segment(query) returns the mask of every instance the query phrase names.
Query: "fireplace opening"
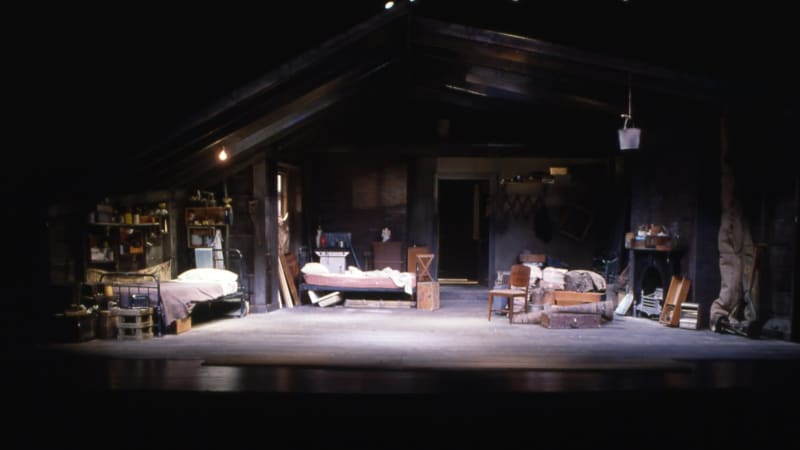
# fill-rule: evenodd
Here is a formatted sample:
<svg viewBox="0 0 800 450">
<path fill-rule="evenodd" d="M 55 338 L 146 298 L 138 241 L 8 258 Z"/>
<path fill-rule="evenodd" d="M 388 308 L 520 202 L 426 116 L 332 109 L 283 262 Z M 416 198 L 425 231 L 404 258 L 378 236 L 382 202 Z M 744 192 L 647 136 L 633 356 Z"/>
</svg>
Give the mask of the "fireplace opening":
<svg viewBox="0 0 800 450">
<path fill-rule="evenodd" d="M 653 266 L 647 267 L 642 276 L 642 293 L 645 295 L 652 295 L 657 292 L 655 290 L 661 288 L 663 291 L 663 283 L 659 271 Z"/>
<path fill-rule="evenodd" d="M 630 281 L 632 285 L 634 310 L 633 314 L 650 317 L 659 317 L 663 300 L 666 295 L 665 291 L 669 284 L 671 277 L 679 273 L 680 261 L 680 251 L 668 251 L 631 249 L 631 276 Z"/>
<path fill-rule="evenodd" d="M 649 265 L 641 272 L 640 279 L 640 298 L 636 309 L 640 315 L 650 318 L 659 318 L 663 304 L 664 293 L 662 276 L 658 268 L 654 265 Z"/>
</svg>

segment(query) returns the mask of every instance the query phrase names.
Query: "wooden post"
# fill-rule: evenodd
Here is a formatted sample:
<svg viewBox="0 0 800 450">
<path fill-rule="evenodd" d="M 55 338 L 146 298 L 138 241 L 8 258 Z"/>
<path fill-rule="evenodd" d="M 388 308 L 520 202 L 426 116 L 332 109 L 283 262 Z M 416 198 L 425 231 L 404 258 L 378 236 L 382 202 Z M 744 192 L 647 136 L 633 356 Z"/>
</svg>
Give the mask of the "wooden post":
<svg viewBox="0 0 800 450">
<path fill-rule="evenodd" d="M 262 160 L 253 164 L 253 201 L 250 205 L 248 213 L 252 222 L 254 238 L 253 243 L 253 262 L 254 266 L 253 295 L 251 299 L 251 312 L 267 312 L 268 284 L 269 263 L 265 222 L 265 210 L 268 185 L 267 176 L 268 172 L 266 162 Z"/>
<path fill-rule="evenodd" d="M 266 300 L 268 307 L 274 309 L 277 304 L 278 292 L 280 284 L 278 275 L 279 262 L 278 227 L 277 192 L 277 163 L 273 160 L 268 160 L 266 166 L 267 194 L 264 205 L 264 211 L 265 215 L 263 220 L 265 232 L 267 265 L 267 284 L 266 282 L 267 291 Z"/>
<path fill-rule="evenodd" d="M 794 218 L 794 231 L 792 241 L 792 245 L 794 257 L 793 264 L 793 271 L 791 287 L 792 303 L 791 340 L 795 342 L 800 342 L 800 254 L 800 241 L 800 176 L 795 176 L 795 192 L 794 197 L 795 201 Z"/>
</svg>

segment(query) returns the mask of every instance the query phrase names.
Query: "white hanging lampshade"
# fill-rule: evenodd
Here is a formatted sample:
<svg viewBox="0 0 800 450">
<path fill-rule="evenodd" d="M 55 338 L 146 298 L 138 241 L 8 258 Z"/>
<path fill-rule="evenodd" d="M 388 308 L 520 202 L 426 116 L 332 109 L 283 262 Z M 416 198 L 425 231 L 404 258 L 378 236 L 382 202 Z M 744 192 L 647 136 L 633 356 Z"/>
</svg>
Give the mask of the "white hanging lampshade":
<svg viewBox="0 0 800 450">
<path fill-rule="evenodd" d="M 629 150 L 638 149 L 640 144 L 641 130 L 635 127 L 629 127 L 629 123 L 633 125 L 632 106 L 632 98 L 631 89 L 629 83 L 628 92 L 628 110 L 627 114 L 621 114 L 621 116 L 624 120 L 623 127 L 618 130 L 618 135 L 620 150 Z"/>
</svg>

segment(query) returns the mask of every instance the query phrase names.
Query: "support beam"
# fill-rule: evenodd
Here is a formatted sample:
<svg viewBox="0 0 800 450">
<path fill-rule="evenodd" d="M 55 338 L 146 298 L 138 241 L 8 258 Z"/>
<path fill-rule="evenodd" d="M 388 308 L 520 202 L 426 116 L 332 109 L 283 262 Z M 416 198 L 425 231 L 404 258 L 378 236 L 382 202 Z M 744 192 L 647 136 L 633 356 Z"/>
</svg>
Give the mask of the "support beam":
<svg viewBox="0 0 800 450">
<path fill-rule="evenodd" d="M 794 233 L 792 243 L 794 257 L 793 266 L 792 285 L 791 289 L 792 293 L 792 307 L 791 340 L 795 342 L 800 342 L 800 176 L 795 175 L 795 181 L 794 204 Z"/>
<path fill-rule="evenodd" d="M 266 169 L 267 195 L 264 207 L 265 213 L 264 222 L 264 226 L 266 230 L 266 255 L 268 263 L 267 280 L 267 306 L 271 309 L 275 307 L 278 303 L 277 299 L 279 286 L 278 272 L 279 262 L 278 230 L 277 191 L 277 177 L 278 169 L 276 160 L 268 159 Z"/>
<path fill-rule="evenodd" d="M 371 60 L 353 70 L 340 75 L 308 92 L 277 108 L 252 124 L 228 136 L 224 140 L 234 142 L 230 147 L 230 159 L 246 157 L 259 149 L 271 144 L 290 133 L 298 130 L 309 121 L 322 114 L 340 101 L 356 94 L 362 82 L 366 84 L 391 66 L 391 61 L 381 57 L 381 59 Z M 192 155 L 183 160 L 182 169 L 177 171 L 172 168 L 169 172 L 165 169 L 157 175 L 167 178 L 180 185 L 188 184 L 213 170 L 216 166 L 213 146 L 198 150 Z"/>
<path fill-rule="evenodd" d="M 379 14 L 341 34 L 292 59 L 266 75 L 230 93 L 214 105 L 192 116 L 178 129 L 159 144 L 146 150 L 137 161 L 138 165 L 153 164 L 159 166 L 181 149 L 198 147 L 213 136 L 224 134 L 224 130 L 230 125 L 230 119 L 236 115 L 242 104 L 257 102 L 266 97 L 275 97 L 277 92 L 297 82 L 298 77 L 309 73 L 322 61 L 336 59 L 345 64 L 350 65 L 341 55 L 360 42 L 366 42 L 370 36 L 381 32 L 394 23 L 405 28 L 405 18 L 408 13 L 407 6 L 401 4 L 389 11 Z"/>
<path fill-rule="evenodd" d="M 253 165 L 253 199 L 250 204 L 248 213 L 253 227 L 253 256 L 254 278 L 253 294 L 251 298 L 251 312 L 266 312 L 269 287 L 268 278 L 272 268 L 269 261 L 267 243 L 267 236 L 265 222 L 265 208 L 268 189 L 267 170 L 266 161 L 262 160 Z"/>
<path fill-rule="evenodd" d="M 682 85 L 681 91 L 687 96 L 712 100 L 725 88 L 718 82 L 685 72 L 633 62 L 624 59 L 601 56 L 592 52 L 584 51 L 531 38 L 443 22 L 428 18 L 414 17 L 412 33 L 417 44 L 421 42 L 433 45 L 442 45 L 443 40 L 423 37 L 427 35 L 438 35 L 453 39 L 456 43 L 460 40 L 504 50 L 505 54 L 510 50 L 533 56 L 533 59 L 522 56 L 515 58 L 535 65 L 537 61 L 552 60 L 559 60 L 566 64 L 572 65 L 586 73 L 589 78 L 598 73 L 618 72 L 622 79 L 626 79 L 628 74 L 633 75 L 635 80 L 649 79 L 653 84 L 647 87 L 655 88 L 659 85 L 675 94 L 679 92 L 673 85 Z M 715 93 L 708 99 L 708 91 Z"/>
</svg>

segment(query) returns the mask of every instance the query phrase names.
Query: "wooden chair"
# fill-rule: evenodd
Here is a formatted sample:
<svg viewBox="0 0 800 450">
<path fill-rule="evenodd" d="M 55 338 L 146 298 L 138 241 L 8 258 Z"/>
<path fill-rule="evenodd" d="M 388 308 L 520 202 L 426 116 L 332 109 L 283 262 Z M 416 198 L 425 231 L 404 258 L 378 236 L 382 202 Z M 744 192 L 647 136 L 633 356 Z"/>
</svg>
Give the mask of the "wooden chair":
<svg viewBox="0 0 800 450">
<path fill-rule="evenodd" d="M 664 299 L 664 304 L 660 316 L 659 322 L 671 327 L 678 327 L 680 322 L 681 312 L 681 307 L 687 297 L 691 282 L 688 278 L 673 276 L 666 296 Z"/>
<path fill-rule="evenodd" d="M 514 264 L 511 268 L 509 283 L 509 289 L 493 289 L 489 291 L 488 298 L 488 319 L 490 322 L 492 313 L 493 299 L 496 296 L 508 298 L 509 322 L 513 320 L 513 310 L 514 298 L 523 297 L 524 311 L 528 313 L 528 303 L 529 295 L 530 275 L 531 271 L 530 267 L 520 264 Z"/>
</svg>

